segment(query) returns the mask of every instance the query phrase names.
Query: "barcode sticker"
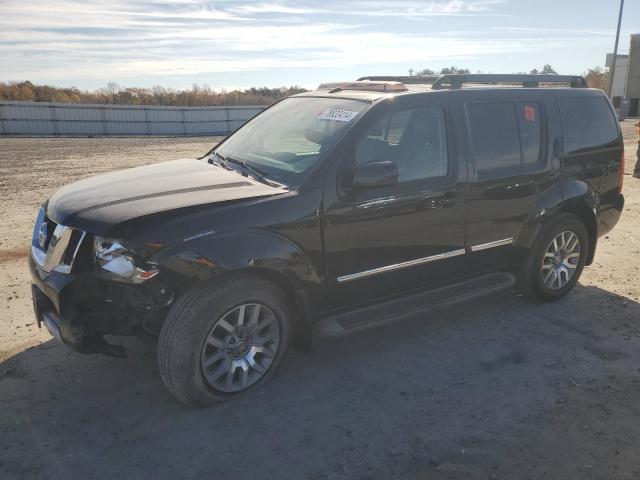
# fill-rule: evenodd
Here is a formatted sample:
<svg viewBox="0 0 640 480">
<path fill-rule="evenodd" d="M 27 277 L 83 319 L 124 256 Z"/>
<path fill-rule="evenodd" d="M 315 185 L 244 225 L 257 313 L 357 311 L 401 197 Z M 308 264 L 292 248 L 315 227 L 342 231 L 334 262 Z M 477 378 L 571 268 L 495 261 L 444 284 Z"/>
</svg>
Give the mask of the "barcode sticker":
<svg viewBox="0 0 640 480">
<path fill-rule="evenodd" d="M 337 109 L 328 109 L 319 115 L 317 119 L 326 120 L 330 120 L 344 122 L 348 122 L 357 116 L 359 112 L 350 111 Z"/>
</svg>

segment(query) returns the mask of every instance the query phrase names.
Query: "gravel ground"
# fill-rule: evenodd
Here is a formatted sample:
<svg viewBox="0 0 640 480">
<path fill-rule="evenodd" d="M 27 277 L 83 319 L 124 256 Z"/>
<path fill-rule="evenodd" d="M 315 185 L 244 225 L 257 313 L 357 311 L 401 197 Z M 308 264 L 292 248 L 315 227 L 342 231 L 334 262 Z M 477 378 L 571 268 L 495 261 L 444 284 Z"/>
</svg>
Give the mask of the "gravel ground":
<svg viewBox="0 0 640 480">
<path fill-rule="evenodd" d="M 129 358 L 123 360 L 75 354 L 37 329 L 30 304 L 26 252 L 37 207 L 57 187 L 72 180 L 110 170 L 204 153 L 216 139 L 126 139 L 0 139 L 0 187 L 4 205 L 0 252 L 0 478 L 105 478 L 342 479 L 428 478 L 433 479 L 638 479 L 640 470 L 640 181 L 625 176 L 626 208 L 618 227 L 600 242 L 597 256 L 572 294 L 555 304 L 534 305 L 509 293 L 410 317 L 404 321 L 339 339 L 317 341 L 309 355 L 293 351 L 285 361 L 279 376 L 254 395 L 207 410 L 184 409 L 162 387 L 155 363 L 155 346 L 128 339 Z M 636 146 L 629 120 L 623 124 L 627 146 L 627 173 L 633 170 Z"/>
</svg>

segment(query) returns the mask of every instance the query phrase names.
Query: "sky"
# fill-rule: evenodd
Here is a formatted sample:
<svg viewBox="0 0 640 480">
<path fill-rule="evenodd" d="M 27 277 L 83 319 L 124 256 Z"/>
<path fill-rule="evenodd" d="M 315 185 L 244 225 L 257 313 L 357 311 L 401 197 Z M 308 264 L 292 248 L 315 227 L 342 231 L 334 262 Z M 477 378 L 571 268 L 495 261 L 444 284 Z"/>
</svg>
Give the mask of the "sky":
<svg viewBox="0 0 640 480">
<path fill-rule="evenodd" d="M 94 89 L 113 81 L 122 86 L 187 88 L 196 83 L 218 89 L 291 86 L 316 87 L 320 82 L 350 80 L 367 75 L 407 75 L 410 68 L 439 70 L 449 66 L 494 73 L 529 71 L 549 63 L 561 74 L 578 74 L 604 63 L 606 53 L 613 50 L 619 3 L 615 0 L 329 0 L 317 1 L 289 0 L 217 0 L 117 0 L 113 1 L 73 0 L 0 0 L 0 82 L 29 80 L 37 84 Z M 640 0 L 626 0 L 619 51 L 628 51 L 630 33 L 640 33 Z"/>
</svg>

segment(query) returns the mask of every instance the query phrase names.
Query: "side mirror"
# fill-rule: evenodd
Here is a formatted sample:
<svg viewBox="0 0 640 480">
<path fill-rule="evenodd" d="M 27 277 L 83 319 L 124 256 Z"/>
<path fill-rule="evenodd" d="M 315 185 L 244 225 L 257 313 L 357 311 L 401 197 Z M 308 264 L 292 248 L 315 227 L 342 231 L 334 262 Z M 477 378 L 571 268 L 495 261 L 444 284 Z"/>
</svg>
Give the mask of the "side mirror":
<svg viewBox="0 0 640 480">
<path fill-rule="evenodd" d="M 393 185 L 397 183 L 399 175 L 397 167 L 392 161 L 381 161 L 379 162 L 371 162 L 362 164 L 357 167 L 354 172 L 352 182 L 352 187 L 359 189 L 365 189 Z"/>
</svg>

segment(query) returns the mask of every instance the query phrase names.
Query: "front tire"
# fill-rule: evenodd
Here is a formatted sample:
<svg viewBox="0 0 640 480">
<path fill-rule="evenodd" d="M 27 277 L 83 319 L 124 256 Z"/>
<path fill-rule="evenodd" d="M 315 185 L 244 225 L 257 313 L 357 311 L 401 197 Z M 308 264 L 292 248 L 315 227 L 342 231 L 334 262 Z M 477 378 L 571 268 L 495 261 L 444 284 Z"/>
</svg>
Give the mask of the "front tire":
<svg viewBox="0 0 640 480">
<path fill-rule="evenodd" d="M 583 222 L 577 216 L 562 213 L 542 230 L 528 254 L 520 273 L 519 280 L 519 288 L 526 296 L 535 301 L 544 302 L 558 300 L 571 291 L 577 282 L 584 268 L 589 248 L 589 238 Z"/>
<path fill-rule="evenodd" d="M 286 352 L 290 340 L 292 308 L 283 291 L 269 280 L 247 275 L 232 275 L 195 287 L 180 298 L 173 307 L 163 325 L 158 344 L 158 362 L 162 381 L 169 391 L 184 404 L 204 406 L 226 401 L 239 396 L 269 380 L 276 371 Z"/>
</svg>

